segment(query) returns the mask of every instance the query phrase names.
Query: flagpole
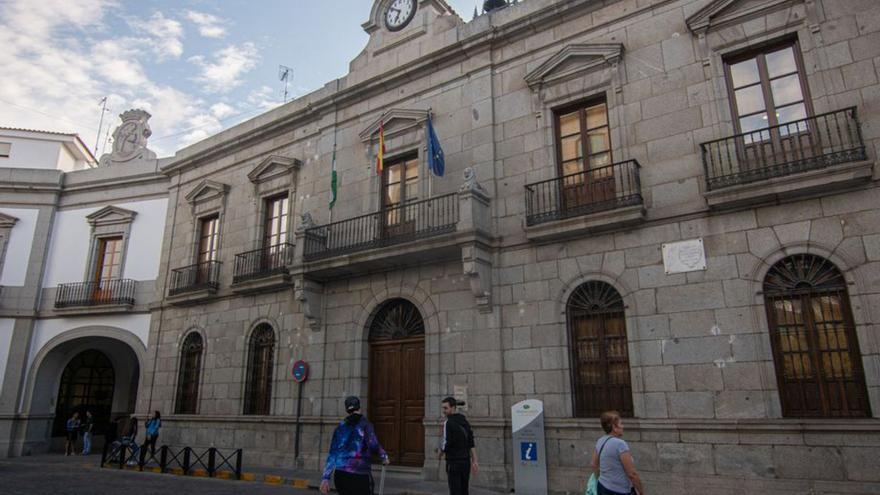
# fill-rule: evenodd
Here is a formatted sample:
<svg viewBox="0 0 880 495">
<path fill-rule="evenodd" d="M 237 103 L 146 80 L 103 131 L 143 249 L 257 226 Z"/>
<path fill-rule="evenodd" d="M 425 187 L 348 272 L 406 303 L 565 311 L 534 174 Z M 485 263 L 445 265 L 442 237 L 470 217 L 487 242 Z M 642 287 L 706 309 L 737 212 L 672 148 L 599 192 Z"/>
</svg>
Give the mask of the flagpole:
<svg viewBox="0 0 880 495">
<path fill-rule="evenodd" d="M 433 173 L 428 169 L 428 198 L 431 198 L 433 195 Z M 425 128 L 425 145 L 426 153 L 425 160 L 427 166 L 431 157 L 427 156 L 428 142 L 430 140 L 430 136 L 428 130 L 428 125 Z M 432 106 L 427 111 L 427 117 L 430 122 L 432 118 Z"/>
<path fill-rule="evenodd" d="M 337 141 L 338 131 L 338 106 L 334 104 L 334 115 L 333 138 L 333 145 L 331 169 L 331 178 L 337 169 L 336 162 Z M 333 212 L 336 202 L 338 199 L 339 188 L 338 179 L 338 174 L 337 174 L 335 187 L 335 191 L 330 192 L 335 195 L 333 205 L 329 209 L 329 215 L 328 224 L 332 224 L 333 220 Z M 338 93 L 339 87 L 339 78 L 336 81 L 336 90 Z"/>
</svg>

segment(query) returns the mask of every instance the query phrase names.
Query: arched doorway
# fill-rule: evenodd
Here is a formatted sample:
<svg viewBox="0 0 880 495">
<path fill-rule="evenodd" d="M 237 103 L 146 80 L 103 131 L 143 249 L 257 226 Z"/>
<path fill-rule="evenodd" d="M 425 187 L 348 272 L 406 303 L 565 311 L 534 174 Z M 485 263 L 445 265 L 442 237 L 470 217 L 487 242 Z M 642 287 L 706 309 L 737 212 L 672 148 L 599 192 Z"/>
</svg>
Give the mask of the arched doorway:
<svg viewBox="0 0 880 495">
<path fill-rule="evenodd" d="M 425 345 L 424 341 L 425 327 L 421 314 L 412 303 L 404 299 L 393 299 L 383 304 L 372 320 L 369 331 L 370 359 L 369 415 L 380 441 L 395 464 L 420 467 L 424 464 L 424 429 L 423 425 L 425 392 L 424 355 Z"/>
<path fill-rule="evenodd" d="M 575 417 L 597 418 L 605 410 L 616 410 L 625 416 L 633 416 L 633 405 L 625 319 L 625 308 L 622 297 L 614 287 L 602 281 L 589 281 L 579 286 L 572 294 L 567 302 L 566 311 L 571 353 L 571 362 Z"/>
<path fill-rule="evenodd" d="M 93 349 L 89 349 L 78 354 L 67 364 L 62 374 L 57 396 L 55 416 L 53 426 L 53 437 L 65 436 L 65 421 L 75 412 L 79 412 L 81 419 L 87 411 L 91 411 L 96 427 L 95 433 L 103 433 L 103 427 L 109 423 L 111 418 L 115 380 L 115 374 L 113 366 L 108 357 L 100 351 Z"/>
<path fill-rule="evenodd" d="M 827 259 L 809 254 L 799 254 L 782 259 L 769 270 L 764 281 L 764 295 L 782 408 L 783 417 L 805 417 L 838 418 L 870 417 L 870 408 L 859 346 L 845 279 L 839 269 Z"/>
<path fill-rule="evenodd" d="M 72 329 L 62 333 L 41 346 L 30 365 L 22 411 L 28 418 L 26 425 L 16 435 L 16 444 L 12 455 L 29 455 L 62 450 L 64 443 L 62 426 L 73 410 L 85 407 L 95 407 L 92 413 L 100 412 L 103 417 L 96 417 L 95 433 L 103 433 L 108 425 L 106 418 L 111 420 L 130 416 L 135 410 L 138 390 L 146 349 L 141 340 L 131 332 L 113 327 L 96 326 Z M 92 444 L 96 451 L 102 447 L 103 435 L 98 434 Z M 109 401 L 109 414 L 101 411 Z M 112 392 L 107 386 L 112 372 Z"/>
</svg>

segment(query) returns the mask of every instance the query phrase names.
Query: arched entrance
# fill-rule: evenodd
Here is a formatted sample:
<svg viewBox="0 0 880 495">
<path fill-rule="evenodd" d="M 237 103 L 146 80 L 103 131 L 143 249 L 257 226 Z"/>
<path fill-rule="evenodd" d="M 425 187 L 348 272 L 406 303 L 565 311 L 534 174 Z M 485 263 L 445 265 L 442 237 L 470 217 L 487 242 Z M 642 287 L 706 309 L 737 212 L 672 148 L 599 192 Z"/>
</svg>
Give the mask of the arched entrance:
<svg viewBox="0 0 880 495">
<path fill-rule="evenodd" d="M 404 299 L 393 299 L 384 303 L 373 318 L 369 332 L 370 356 L 369 414 L 379 439 L 395 464 L 420 467 L 424 464 L 424 429 L 423 425 L 425 393 L 424 352 L 425 346 L 424 340 L 425 328 L 421 314 L 412 303 Z"/>
<path fill-rule="evenodd" d="M 108 425 L 111 419 L 113 394 L 115 382 L 115 374 L 113 366 L 108 357 L 100 351 L 93 349 L 89 349 L 78 354 L 68 363 L 62 375 L 57 397 L 53 431 L 53 437 L 64 436 L 66 420 L 76 411 L 83 418 L 86 411 L 90 411 L 92 415 L 96 426 L 95 433 L 101 435 L 104 431 L 103 426 Z"/>
<path fill-rule="evenodd" d="M 64 423 L 73 411 L 88 407 L 96 417 L 95 433 L 104 433 L 109 420 L 131 415 L 135 412 L 137 395 L 146 349 L 141 340 L 133 333 L 119 328 L 94 326 L 67 330 L 41 346 L 31 362 L 22 411 L 28 418 L 24 430 L 17 434 L 14 455 L 28 455 L 63 450 Z M 102 448 L 103 435 L 98 434 L 93 443 L 93 451 Z"/>
</svg>

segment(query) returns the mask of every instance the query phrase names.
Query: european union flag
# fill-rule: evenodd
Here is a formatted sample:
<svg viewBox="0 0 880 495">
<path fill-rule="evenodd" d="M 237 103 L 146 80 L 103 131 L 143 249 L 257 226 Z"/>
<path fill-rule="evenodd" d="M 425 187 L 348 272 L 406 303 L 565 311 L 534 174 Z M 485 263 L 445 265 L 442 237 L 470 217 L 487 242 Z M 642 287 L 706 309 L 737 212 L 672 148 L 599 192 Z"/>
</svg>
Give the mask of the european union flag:
<svg viewBox="0 0 880 495">
<path fill-rule="evenodd" d="M 437 176 L 444 176 L 445 164 L 444 154 L 434 128 L 430 114 L 427 121 L 428 137 L 427 151 L 428 155 L 428 168 Z"/>
</svg>

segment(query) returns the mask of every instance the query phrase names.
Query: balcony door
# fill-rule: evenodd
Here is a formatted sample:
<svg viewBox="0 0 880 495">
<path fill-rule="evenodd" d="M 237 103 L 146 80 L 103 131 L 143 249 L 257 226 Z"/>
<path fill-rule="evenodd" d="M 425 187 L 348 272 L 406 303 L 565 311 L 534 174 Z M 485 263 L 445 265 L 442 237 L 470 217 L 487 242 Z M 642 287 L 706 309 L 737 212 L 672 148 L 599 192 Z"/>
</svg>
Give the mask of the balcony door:
<svg viewBox="0 0 880 495">
<path fill-rule="evenodd" d="M 785 166 L 822 154 L 819 135 L 806 119 L 811 114 L 798 42 L 788 41 L 726 59 L 727 79 L 731 94 L 731 103 L 738 131 L 743 136 L 738 140 L 736 152 L 742 169 L 763 169 L 768 167 Z"/>
<path fill-rule="evenodd" d="M 288 253 L 287 245 L 288 241 L 289 201 L 289 195 L 285 194 L 266 199 L 265 206 L 263 246 L 260 267 L 260 271 L 264 272 L 285 267 L 288 263 L 287 257 Z"/>
<path fill-rule="evenodd" d="M 94 291 L 92 295 L 94 301 L 103 301 L 112 299 L 112 281 L 120 279 L 122 264 L 122 251 L 123 241 L 122 237 L 110 237 L 99 239 L 98 243 L 94 279 Z"/>
<path fill-rule="evenodd" d="M 382 237 L 387 238 L 397 237 L 416 233 L 416 212 L 414 208 L 406 206 L 419 200 L 419 165 L 417 156 L 411 156 L 385 166 L 383 173 Z"/>
<path fill-rule="evenodd" d="M 198 264 L 195 283 L 198 284 L 212 282 L 213 262 L 217 261 L 219 252 L 219 215 L 213 215 L 201 219 L 199 227 L 199 237 L 197 259 Z"/>
<path fill-rule="evenodd" d="M 566 210 L 590 208 L 588 206 L 615 199 L 615 182 L 612 163 L 610 136 L 606 102 L 602 100 L 566 109 L 556 113 L 557 157 L 562 178 L 560 195 L 562 202 L 562 208 Z"/>
</svg>

